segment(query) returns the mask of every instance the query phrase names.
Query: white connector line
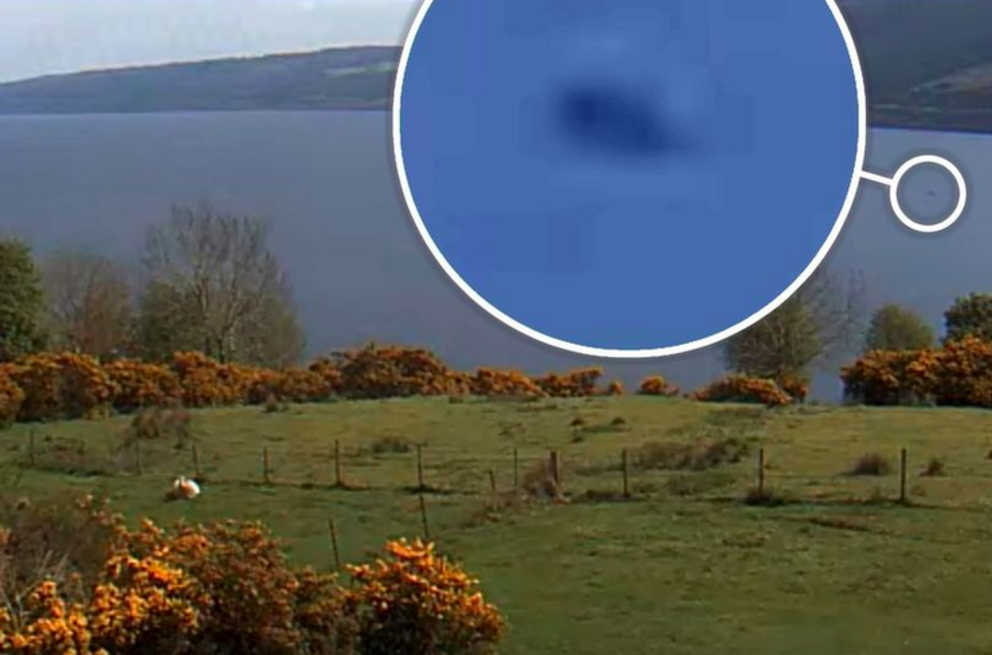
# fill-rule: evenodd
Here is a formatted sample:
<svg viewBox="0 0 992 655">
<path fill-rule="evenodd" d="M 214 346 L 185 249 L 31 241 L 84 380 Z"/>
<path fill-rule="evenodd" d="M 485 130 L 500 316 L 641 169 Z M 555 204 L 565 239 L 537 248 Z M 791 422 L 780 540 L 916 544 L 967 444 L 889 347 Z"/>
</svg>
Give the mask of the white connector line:
<svg viewBox="0 0 992 655">
<path fill-rule="evenodd" d="M 894 179 L 862 170 L 860 173 L 860 177 L 866 180 L 890 187 L 894 184 Z"/>
</svg>

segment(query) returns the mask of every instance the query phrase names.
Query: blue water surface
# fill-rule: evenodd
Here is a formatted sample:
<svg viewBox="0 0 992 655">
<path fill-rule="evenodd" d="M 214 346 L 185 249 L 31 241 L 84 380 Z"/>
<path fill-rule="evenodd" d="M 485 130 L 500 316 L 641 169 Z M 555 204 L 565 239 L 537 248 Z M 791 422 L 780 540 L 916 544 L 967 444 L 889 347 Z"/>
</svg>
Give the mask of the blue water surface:
<svg viewBox="0 0 992 655">
<path fill-rule="evenodd" d="M 825 0 L 489 0 L 434 0 L 412 42 L 401 92 L 400 121 L 403 166 L 416 208 L 439 251 L 467 285 L 504 314 L 549 337 L 586 347 L 625 350 L 669 349 L 711 336 L 744 321 L 778 297 L 812 261 L 834 227 L 851 184 L 859 133 L 857 88 L 850 55 L 837 22 Z"/>
</svg>

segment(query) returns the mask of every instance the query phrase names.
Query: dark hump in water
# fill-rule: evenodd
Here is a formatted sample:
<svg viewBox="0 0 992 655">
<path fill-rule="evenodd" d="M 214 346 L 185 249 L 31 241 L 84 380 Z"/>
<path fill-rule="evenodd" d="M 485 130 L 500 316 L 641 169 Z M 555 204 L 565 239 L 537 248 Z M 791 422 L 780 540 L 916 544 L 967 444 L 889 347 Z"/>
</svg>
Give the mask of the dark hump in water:
<svg viewBox="0 0 992 655">
<path fill-rule="evenodd" d="M 676 147 L 676 139 L 655 107 L 644 95 L 617 85 L 591 83 L 572 86 L 560 90 L 557 99 L 557 115 L 565 136 L 572 144 L 586 149 L 599 151 L 603 154 L 621 156 L 651 157 L 665 154 Z"/>
</svg>

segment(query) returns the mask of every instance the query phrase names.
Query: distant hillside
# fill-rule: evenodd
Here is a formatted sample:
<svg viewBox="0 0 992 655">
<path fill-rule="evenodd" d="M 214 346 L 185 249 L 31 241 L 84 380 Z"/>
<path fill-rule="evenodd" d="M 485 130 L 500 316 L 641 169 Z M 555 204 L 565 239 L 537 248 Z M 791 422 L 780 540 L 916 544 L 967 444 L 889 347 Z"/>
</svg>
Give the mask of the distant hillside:
<svg viewBox="0 0 992 655">
<path fill-rule="evenodd" d="M 392 47 L 357 47 L 325 50 L 310 53 L 227 59 L 48 76 L 0 85 L 0 113 L 114 113 L 227 110 L 288 110 L 383 109 L 389 106 L 399 49 Z"/>
<path fill-rule="evenodd" d="M 940 129 L 992 131 L 992 3 L 987 0 L 839 0 L 856 40 L 863 64 L 869 98 L 870 120 L 875 125 Z"/>
<path fill-rule="evenodd" d="M 210 61 L 49 76 L 0 85 L 0 113 L 24 113 L 161 112 L 165 111 L 389 109 L 399 49 L 394 47 L 359 47 L 324 50 L 312 53 Z M 858 44 L 868 88 L 870 120 L 875 125 L 992 132 L 992 0 L 839 0 Z"/>
</svg>

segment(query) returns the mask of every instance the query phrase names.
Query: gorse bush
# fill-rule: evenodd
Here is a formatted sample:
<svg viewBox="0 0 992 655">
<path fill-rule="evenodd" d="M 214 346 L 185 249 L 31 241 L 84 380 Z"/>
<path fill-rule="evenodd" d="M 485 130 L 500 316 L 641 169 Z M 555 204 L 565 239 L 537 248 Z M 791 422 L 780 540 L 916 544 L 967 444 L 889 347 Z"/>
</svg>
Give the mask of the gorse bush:
<svg viewBox="0 0 992 655">
<path fill-rule="evenodd" d="M 945 406 L 967 406 L 992 408 L 992 344 L 973 336 L 966 336 L 960 339 L 946 342 L 943 348 L 914 351 L 871 351 L 843 369 L 841 374 L 846 396 L 850 401 L 873 405 L 899 405 L 931 402 Z"/>
<path fill-rule="evenodd" d="M 30 355 L 4 366 L 4 372 L 25 393 L 18 415 L 19 420 L 31 421 L 98 417 L 105 415 L 110 409 L 118 388 L 96 359 L 83 355 L 65 353 L 56 355 Z"/>
<path fill-rule="evenodd" d="M 663 376 L 657 375 L 644 379 L 641 383 L 638 392 L 641 395 L 651 396 L 670 397 L 678 396 L 680 392 L 678 388 L 671 385 Z"/>
<path fill-rule="evenodd" d="M 0 365 L 0 428 L 6 427 L 17 420 L 22 405 L 25 398 L 25 393 L 15 382 L 7 371 Z"/>
<path fill-rule="evenodd" d="M 571 397 L 585 397 L 595 395 L 597 391 L 597 384 L 603 372 L 601 368 L 595 367 L 580 369 L 562 374 L 556 373 L 550 373 L 535 380 L 536 384 L 547 396 L 564 398 Z M 622 385 L 619 390 L 622 394 Z"/>
<path fill-rule="evenodd" d="M 161 407 L 177 404 L 182 396 L 182 389 L 179 378 L 174 371 L 162 365 L 146 363 L 134 360 L 117 360 L 104 365 L 104 370 L 116 388 L 113 404 L 115 408 L 121 411 L 132 411 L 146 407 Z"/>
<path fill-rule="evenodd" d="M 793 398 L 774 382 L 770 380 L 739 375 L 732 375 L 715 382 L 697 391 L 692 395 L 693 399 L 704 402 L 725 402 L 762 404 L 768 406 L 784 406 L 793 402 Z"/>
<path fill-rule="evenodd" d="M 223 653 L 230 655 L 380 655 L 385 653 L 475 655 L 492 649 L 503 635 L 504 621 L 496 608 L 486 602 L 464 570 L 435 553 L 430 543 L 388 542 L 385 554 L 370 565 L 348 567 L 354 584 L 341 586 L 336 575 L 290 566 L 279 544 L 261 524 L 227 522 L 204 526 L 179 525 L 167 531 L 145 520 L 137 530 L 128 529 L 120 516 L 107 513 L 103 506 L 87 501 L 74 510 L 57 514 L 61 522 L 76 516 L 68 527 L 88 528 L 86 550 L 79 550 L 79 540 L 63 537 L 47 542 L 46 559 L 26 560 L 32 544 L 41 544 L 39 534 L 53 534 L 44 521 L 16 522 L 0 530 L 0 652 L 11 655 L 133 655 L 157 653 L 192 655 Z M 44 563 L 69 562 L 68 570 L 56 570 Z"/>
<path fill-rule="evenodd" d="M 504 621 L 497 609 L 486 602 L 476 588 L 477 581 L 466 575 L 462 570 L 434 552 L 433 545 L 416 540 L 412 544 L 402 541 L 387 543 L 386 556 L 369 565 L 348 567 L 356 584 L 346 593 L 347 605 L 357 615 L 360 650 L 363 655 L 391 655 L 480 654 L 492 652 L 504 633 Z"/>
</svg>

